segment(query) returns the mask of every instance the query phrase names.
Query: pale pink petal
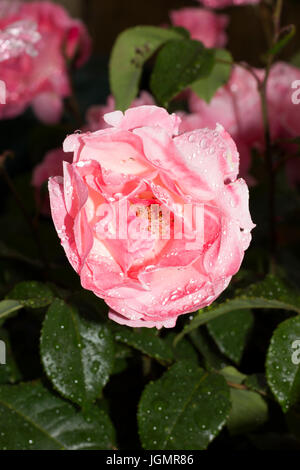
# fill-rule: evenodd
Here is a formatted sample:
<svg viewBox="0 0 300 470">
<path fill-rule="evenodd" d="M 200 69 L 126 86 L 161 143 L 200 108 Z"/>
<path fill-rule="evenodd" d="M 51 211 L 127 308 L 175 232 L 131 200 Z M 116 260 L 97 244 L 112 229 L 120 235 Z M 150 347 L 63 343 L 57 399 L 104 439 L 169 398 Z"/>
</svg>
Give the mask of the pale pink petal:
<svg viewBox="0 0 300 470">
<path fill-rule="evenodd" d="M 74 221 L 67 212 L 64 199 L 63 181 L 63 177 L 55 177 L 49 179 L 49 192 L 52 216 L 55 227 L 67 256 L 70 263 L 76 272 L 80 271 L 81 261 L 76 246 L 73 229 L 74 227 Z"/>
<path fill-rule="evenodd" d="M 142 127 L 151 126 L 156 126 L 157 122 L 170 136 L 178 134 L 180 122 L 180 118 L 174 114 L 170 115 L 165 109 L 147 105 L 145 106 L 140 106 L 137 108 L 130 108 L 123 114 L 119 110 L 104 116 L 104 120 L 109 124 L 124 130 L 131 130 Z"/>
</svg>

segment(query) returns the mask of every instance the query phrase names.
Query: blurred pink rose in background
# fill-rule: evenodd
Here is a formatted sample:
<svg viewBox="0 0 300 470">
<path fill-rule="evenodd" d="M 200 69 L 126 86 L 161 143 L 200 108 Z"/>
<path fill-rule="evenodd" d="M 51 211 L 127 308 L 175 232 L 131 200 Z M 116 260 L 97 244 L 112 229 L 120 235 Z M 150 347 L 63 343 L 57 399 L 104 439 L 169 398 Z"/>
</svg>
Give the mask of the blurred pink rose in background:
<svg viewBox="0 0 300 470">
<path fill-rule="evenodd" d="M 278 129 L 278 135 L 279 143 L 288 154 L 295 154 L 300 145 L 290 144 L 283 141 L 295 138 L 300 136 L 300 72 L 299 68 L 293 66 L 283 62 L 279 62 L 274 64 L 271 70 L 268 82 L 268 90 L 267 90 L 269 109 L 269 115 L 271 120 Z M 295 156 L 287 161 L 286 165 L 286 169 L 289 182 L 294 185 L 300 182 L 300 171 L 299 156 Z"/>
<path fill-rule="evenodd" d="M 224 8 L 230 6 L 237 6 L 251 4 L 257 4 L 261 1 L 259 0 L 197 0 L 201 3 L 207 7 L 214 8 Z"/>
<path fill-rule="evenodd" d="M 112 127 L 92 133 L 75 134 L 68 137 L 64 144 L 64 151 L 74 152 L 73 163 L 64 163 L 63 177 L 59 176 L 49 179 L 49 189 L 53 221 L 69 261 L 80 277 L 82 286 L 104 299 L 110 307 L 110 318 L 119 323 L 137 327 L 173 327 L 178 316 L 199 309 L 212 303 L 228 285 L 232 276 L 238 271 L 251 238 L 252 223 L 248 207 L 248 189 L 245 182 L 237 178 L 239 167 L 239 156 L 234 142 L 221 125 L 214 130 L 202 129 L 179 135 L 180 117 L 155 106 L 141 106 L 124 112 L 117 111 L 105 115 L 104 120 Z M 185 211 L 186 204 L 201 216 L 194 227 L 193 212 Z M 185 229 L 182 239 L 176 236 L 183 221 Z M 155 236 L 151 229 L 154 225 L 158 230 Z M 152 213 L 152 205 L 159 209 Z"/>
<path fill-rule="evenodd" d="M 218 47 L 223 47 L 227 41 L 227 36 L 224 29 L 227 27 L 229 20 L 228 16 L 224 15 L 217 15 L 211 11 L 199 8 L 184 8 L 180 10 L 171 11 L 170 14 L 171 21 L 174 26 L 182 26 L 190 32 L 191 38 L 202 42 L 207 48 Z"/>
<path fill-rule="evenodd" d="M 254 77 L 246 70 L 240 67 L 234 67 L 229 82 L 217 91 L 210 104 L 199 98 L 196 94 L 191 92 L 189 96 L 189 108 L 192 114 L 183 116 L 181 131 L 191 130 L 193 126 L 214 128 L 217 122 L 222 124 L 227 131 L 231 134 L 237 145 L 240 155 L 240 172 L 243 177 L 247 177 L 251 161 L 251 148 L 256 146 L 261 147 L 264 139 L 261 108 L 261 102 L 257 87 L 257 83 Z M 262 70 L 254 70 L 259 79 L 263 80 L 264 74 Z"/>
<path fill-rule="evenodd" d="M 298 101 L 300 97 L 300 92 L 296 90 L 300 88 L 300 69 L 286 63 L 278 62 L 271 69 L 268 81 L 268 85 L 267 94 L 269 106 L 269 114 L 274 126 L 276 124 L 280 138 L 292 138 L 300 135 L 300 103 L 297 104 L 293 98 L 293 94 Z M 294 89 L 293 87 L 293 83 L 295 83 Z"/>
<path fill-rule="evenodd" d="M 54 123 L 60 119 L 63 109 L 63 99 L 71 94 L 67 61 L 75 61 L 77 66 L 82 65 L 89 56 L 91 48 L 90 38 L 85 27 L 80 21 L 70 18 L 65 9 L 58 5 L 47 1 L 39 2 L 17 2 L 11 0 L 9 8 L 6 1 L 0 0 L 0 30 L 3 31 L 17 22 L 24 21 L 31 21 L 37 25 L 37 31 L 42 37 L 36 44 L 37 57 L 31 57 L 25 53 L 5 61 L 1 66 L 0 79 L 6 83 L 7 95 L 6 105 L 0 107 L 0 118 L 10 118 L 20 115 L 30 104 L 39 118 L 46 123 Z"/>
<path fill-rule="evenodd" d="M 181 132 L 192 130 L 197 127 L 206 127 L 213 128 L 218 123 L 222 124 L 227 131 L 231 134 L 237 145 L 240 155 L 240 174 L 244 177 L 249 178 L 248 174 L 251 163 L 251 149 L 256 148 L 263 152 L 264 146 L 264 134 L 261 105 L 261 100 L 255 79 L 246 69 L 239 67 L 234 67 L 229 82 L 217 91 L 210 103 L 205 102 L 191 91 L 189 95 L 189 107 L 191 114 L 182 114 Z M 293 82 L 300 80 L 300 72 L 298 68 L 284 63 L 277 63 L 272 66 L 268 80 L 267 97 L 271 135 L 273 140 L 294 138 L 300 135 L 300 104 L 294 104 L 292 97 L 297 90 L 292 87 Z M 290 182 L 300 179 L 297 163 L 293 159 L 287 165 Z M 257 69 L 252 69 L 260 81 L 264 79 L 264 71 Z M 282 147 L 291 152 L 295 151 L 293 146 L 282 143 Z M 288 168 L 295 168 L 295 172 L 291 179 L 292 171 Z"/>
<path fill-rule="evenodd" d="M 34 45 L 39 41 L 41 37 L 37 30 L 37 24 L 29 20 L 25 20 L 14 23 L 10 25 L 3 31 L 0 30 L 0 62 L 13 58 L 17 57 L 25 53 L 33 57 L 37 56 L 37 51 Z"/>
</svg>

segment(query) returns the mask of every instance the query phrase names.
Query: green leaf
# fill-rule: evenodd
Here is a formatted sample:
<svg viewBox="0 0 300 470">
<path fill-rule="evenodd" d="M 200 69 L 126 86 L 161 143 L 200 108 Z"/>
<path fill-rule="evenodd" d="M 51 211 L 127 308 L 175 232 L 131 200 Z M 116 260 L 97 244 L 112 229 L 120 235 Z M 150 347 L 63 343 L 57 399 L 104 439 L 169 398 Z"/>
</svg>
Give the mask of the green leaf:
<svg viewBox="0 0 300 470">
<path fill-rule="evenodd" d="M 241 384 L 246 380 L 247 376 L 236 369 L 235 367 L 231 366 L 227 366 L 220 370 L 220 374 L 223 375 L 227 382 L 230 382 L 236 384 Z"/>
<path fill-rule="evenodd" d="M 13 300 L 4 300 L 0 302 L 0 325 L 9 317 L 19 310 L 23 308 L 23 306 L 20 302 Z"/>
<path fill-rule="evenodd" d="M 268 420 L 268 406 L 264 399 L 257 392 L 235 388 L 233 384 L 238 384 L 246 383 L 248 378 L 247 376 L 241 373 L 236 368 L 229 366 L 221 370 L 220 372 L 224 377 L 230 386 L 230 396 L 232 405 L 227 424 L 228 429 L 231 435 L 243 434 L 254 430 Z"/>
<path fill-rule="evenodd" d="M 198 79 L 202 77 L 207 77 L 210 73 L 214 64 L 214 51 L 210 49 L 206 49 L 203 44 L 198 41 L 183 39 L 185 40 L 177 40 L 169 41 L 161 50 L 158 54 L 151 78 L 151 89 L 158 102 L 167 108 L 169 101 Z"/>
<path fill-rule="evenodd" d="M 227 83 L 230 77 L 232 66 L 232 62 L 233 60 L 231 55 L 228 51 L 221 49 L 215 49 L 215 62 L 213 68 L 208 77 L 201 78 L 194 82 L 191 86 L 192 90 L 202 99 L 209 103 L 219 88 Z"/>
<path fill-rule="evenodd" d="M 142 72 L 143 65 L 155 52 L 160 47 L 169 40 L 182 38 L 182 32 L 177 30 L 148 26 L 140 26 L 128 29 L 121 33 L 114 44 L 110 60 L 110 87 L 116 101 L 116 109 L 124 111 L 129 107 L 137 95 Z"/>
<path fill-rule="evenodd" d="M 170 27 L 169 25 L 169 30 L 178 32 L 183 38 L 188 39 L 190 38 L 190 32 L 185 28 L 181 26 L 175 26 L 171 25 Z"/>
<path fill-rule="evenodd" d="M 266 54 L 266 56 L 276 56 L 290 41 L 295 35 L 296 33 L 296 28 L 293 24 L 289 26 L 285 32 L 285 35 L 273 46 L 272 46 Z"/>
<path fill-rule="evenodd" d="M 16 285 L 10 292 L 7 296 L 7 299 L 12 299 L 17 300 L 25 307 L 34 309 L 43 307 L 47 306 L 54 300 L 54 296 L 50 288 L 46 285 L 42 283 L 35 281 L 25 281 Z"/>
<path fill-rule="evenodd" d="M 187 339 L 183 339 L 181 342 L 176 345 L 176 348 L 174 345 L 174 341 L 176 334 L 175 332 L 169 332 L 165 338 L 164 337 L 164 342 L 168 344 L 173 353 L 173 356 L 176 361 L 180 361 L 187 360 L 193 362 L 197 364 L 198 362 L 198 357 L 197 353 L 195 349 L 192 345 Z"/>
<path fill-rule="evenodd" d="M 246 433 L 251 432 L 268 420 L 268 407 L 265 401 L 258 393 L 247 390 L 242 390 L 231 388 L 230 393 L 232 406 L 227 423 L 228 429 L 231 435 L 243 434 Z"/>
<path fill-rule="evenodd" d="M 11 348 L 8 332 L 2 328 L 0 328 L 0 341 L 3 341 L 5 345 L 5 354 L 6 364 L 0 364 L 0 384 L 13 384 L 21 380 L 21 375 L 14 358 Z"/>
<path fill-rule="evenodd" d="M 246 377 L 244 381 L 244 383 L 247 387 L 253 391 L 255 391 L 265 395 L 268 395 L 269 389 L 265 375 L 263 373 L 259 373 L 257 374 L 252 374 Z"/>
<path fill-rule="evenodd" d="M 209 332 L 218 346 L 221 352 L 238 365 L 240 363 L 248 335 L 253 325 L 254 321 L 252 313 L 249 309 L 244 310 L 238 310 L 226 313 L 227 314 L 209 322 L 207 326 Z"/>
<path fill-rule="evenodd" d="M 213 373 L 208 373 L 194 364 L 185 361 L 175 363 L 157 382 L 150 382 L 143 391 L 138 410 L 139 433 L 143 447 L 149 450 L 174 450 L 178 449 L 185 450 L 206 449 L 208 445 L 216 436 L 225 424 L 230 410 L 229 389 L 223 376 Z"/>
<path fill-rule="evenodd" d="M 124 371 L 127 367 L 128 363 L 127 359 L 132 356 L 132 349 L 124 344 L 116 342 L 115 345 L 114 363 L 114 367 L 112 372 L 112 376 L 113 374 L 117 374 Z"/>
<path fill-rule="evenodd" d="M 77 412 L 74 406 L 50 392 L 39 383 L 28 383 L 19 385 L 5 385 L 0 387 L 0 415 L 1 423 L 5 423 L 5 426 L 1 426 L 0 435 L 0 448 L 4 450 L 92 450 L 111 449 L 114 441 L 114 431 L 109 418 L 105 412 L 94 406 L 89 409 L 89 413 L 85 415 L 81 412 Z"/>
<path fill-rule="evenodd" d="M 251 285 L 247 289 L 238 291 L 235 297 L 219 304 L 214 303 L 213 305 L 199 311 L 197 315 L 193 317 L 190 323 L 184 327 L 183 331 L 176 336 L 175 340 L 175 344 L 186 334 L 220 316 L 236 310 L 253 308 L 270 309 L 278 309 L 289 310 L 300 314 L 300 298 L 299 294 L 292 291 L 281 281 L 271 274 L 261 282 Z"/>
<path fill-rule="evenodd" d="M 56 389 L 65 397 L 82 406 L 96 399 L 101 394 L 101 390 L 107 382 L 113 369 L 114 353 L 114 347 L 112 335 L 105 325 L 80 317 L 76 309 L 66 304 L 61 300 L 55 300 L 47 312 L 43 326 L 41 340 L 41 357 L 46 372 Z"/>
<path fill-rule="evenodd" d="M 227 365 L 227 361 L 223 357 L 208 334 L 202 327 L 197 330 L 195 330 L 190 333 L 189 336 L 194 345 L 200 353 L 203 358 L 205 368 L 208 370 L 218 370 L 223 368 Z M 180 342 L 175 344 L 177 348 Z"/>
<path fill-rule="evenodd" d="M 268 383 L 274 395 L 280 404 L 284 412 L 287 412 L 293 404 L 300 400 L 300 316 L 283 321 L 275 331 L 271 340 L 267 355 L 266 366 L 267 377 Z"/>
<path fill-rule="evenodd" d="M 113 326 L 115 332 L 114 337 L 116 341 L 123 343 L 132 347 L 140 351 L 144 354 L 150 357 L 155 359 L 163 364 L 172 362 L 173 357 L 172 352 L 170 348 L 161 338 L 157 336 L 157 330 L 153 328 L 154 329 L 143 328 L 139 329 L 135 329 L 124 327 L 120 328 Z"/>
</svg>

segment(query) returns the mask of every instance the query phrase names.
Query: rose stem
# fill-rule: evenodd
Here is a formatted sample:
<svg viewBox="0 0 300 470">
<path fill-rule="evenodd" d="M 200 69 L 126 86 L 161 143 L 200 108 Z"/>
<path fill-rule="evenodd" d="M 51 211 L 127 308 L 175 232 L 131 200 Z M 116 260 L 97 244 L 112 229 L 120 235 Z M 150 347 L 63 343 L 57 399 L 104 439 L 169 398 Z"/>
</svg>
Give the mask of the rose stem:
<svg viewBox="0 0 300 470">
<path fill-rule="evenodd" d="M 265 148 L 265 158 L 266 172 L 268 180 L 269 229 L 270 243 L 270 253 L 271 257 L 270 264 L 270 270 L 274 271 L 277 252 L 277 242 L 276 219 L 275 201 L 276 187 L 276 176 L 273 168 L 272 147 L 272 141 L 271 137 L 267 98 L 267 84 L 271 68 L 274 58 L 274 54 L 269 54 L 268 57 L 266 66 L 264 79 L 259 87 L 259 91 L 261 99 L 262 114 L 264 130 Z M 280 33 L 280 23 L 283 4 L 283 0 L 277 0 L 273 16 L 273 46 L 277 43 Z"/>
</svg>

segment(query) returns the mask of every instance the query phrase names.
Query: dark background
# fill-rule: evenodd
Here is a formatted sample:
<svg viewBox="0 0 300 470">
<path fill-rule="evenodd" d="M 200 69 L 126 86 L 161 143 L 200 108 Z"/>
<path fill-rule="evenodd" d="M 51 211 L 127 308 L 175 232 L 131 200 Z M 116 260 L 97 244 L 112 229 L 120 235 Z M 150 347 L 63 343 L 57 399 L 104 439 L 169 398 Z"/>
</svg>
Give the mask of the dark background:
<svg viewBox="0 0 300 470">
<path fill-rule="evenodd" d="M 116 37 L 120 32 L 129 27 L 141 24 L 157 25 L 168 22 L 168 14 L 169 10 L 190 6 L 200 6 L 196 0 L 98 0 L 61 0 L 57 2 L 64 5 L 72 15 L 81 17 L 86 23 L 94 41 L 94 52 L 103 56 L 108 56 Z M 263 31 L 257 12 L 259 7 L 247 6 L 227 9 L 225 13 L 230 15 L 230 24 L 228 29 L 229 41 L 229 48 L 237 60 L 246 60 L 254 65 L 261 66 L 260 55 L 266 48 L 266 43 Z M 298 30 L 296 39 L 285 50 L 283 58 L 287 59 L 300 49 L 300 0 L 284 0 L 284 7 L 283 24 L 296 24 Z"/>
</svg>

